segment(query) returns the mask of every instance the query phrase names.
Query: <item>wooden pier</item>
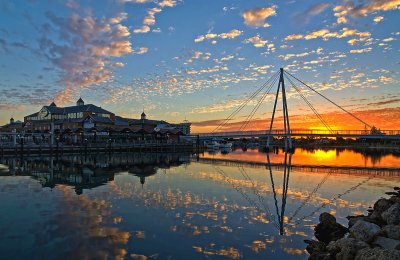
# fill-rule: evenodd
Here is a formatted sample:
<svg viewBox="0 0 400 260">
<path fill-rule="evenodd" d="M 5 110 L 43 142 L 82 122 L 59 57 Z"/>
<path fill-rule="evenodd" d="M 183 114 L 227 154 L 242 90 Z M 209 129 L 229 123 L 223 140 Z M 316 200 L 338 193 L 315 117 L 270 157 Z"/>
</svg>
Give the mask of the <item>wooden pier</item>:
<svg viewBox="0 0 400 260">
<path fill-rule="evenodd" d="M 157 152 L 155 153 L 164 152 L 174 153 L 179 152 L 190 152 L 196 150 L 196 146 L 191 143 L 175 143 L 141 142 L 139 143 L 110 144 L 98 143 L 100 144 L 93 143 L 85 145 L 60 145 L 48 146 L 31 145 L 27 146 L 23 145 L 13 146 L 4 146 L 0 147 L 0 157 L 10 156 L 33 155 L 51 155 L 78 154 L 104 153 L 119 152 Z"/>
</svg>

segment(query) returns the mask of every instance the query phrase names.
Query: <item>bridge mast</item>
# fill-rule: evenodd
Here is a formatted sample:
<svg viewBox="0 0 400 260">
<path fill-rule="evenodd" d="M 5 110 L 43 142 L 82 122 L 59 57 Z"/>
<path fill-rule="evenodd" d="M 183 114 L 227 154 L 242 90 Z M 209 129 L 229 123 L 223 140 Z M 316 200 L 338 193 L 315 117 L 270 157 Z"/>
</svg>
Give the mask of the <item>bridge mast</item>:
<svg viewBox="0 0 400 260">
<path fill-rule="evenodd" d="M 280 76 L 278 84 L 277 92 L 276 93 L 273 111 L 267 140 L 267 149 L 269 149 L 270 141 L 270 140 L 272 136 L 272 130 L 276 109 L 277 103 L 279 95 L 280 90 L 282 87 L 282 97 L 283 109 L 284 127 L 284 131 L 283 135 L 285 139 L 285 150 L 292 149 L 292 145 L 291 134 L 289 119 L 287 103 L 286 96 L 286 92 L 284 80 L 283 68 L 280 68 Z"/>
</svg>

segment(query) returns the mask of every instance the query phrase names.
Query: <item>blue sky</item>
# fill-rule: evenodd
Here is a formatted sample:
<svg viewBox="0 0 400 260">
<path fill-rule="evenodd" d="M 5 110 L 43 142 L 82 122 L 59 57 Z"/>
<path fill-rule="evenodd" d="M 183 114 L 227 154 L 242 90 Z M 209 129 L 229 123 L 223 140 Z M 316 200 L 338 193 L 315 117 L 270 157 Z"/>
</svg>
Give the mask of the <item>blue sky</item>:
<svg viewBox="0 0 400 260">
<path fill-rule="evenodd" d="M 68 1 L 46 0 L 9 1 L 2 0 L 0 7 L 0 124 L 6 123 L 11 116 L 22 120 L 23 116 L 37 111 L 54 100 L 59 105 L 71 105 L 81 96 L 88 103 L 94 103 L 118 114 L 129 117 L 138 117 L 144 107 L 149 117 L 179 122 L 185 119 L 198 123 L 200 131 L 225 117 L 281 67 L 286 69 L 350 110 L 362 114 L 375 109 L 378 117 L 390 118 L 399 114 L 399 27 L 399 0 L 335 1 L 204 1 L 188 0 L 184 1 L 164 0 L 155 1 L 141 0 Z M 289 88 L 290 112 L 294 116 L 311 113 Z M 262 120 L 271 116 L 272 93 L 265 100 L 254 118 Z M 333 109 L 311 93 L 305 92 L 320 113 L 333 113 Z M 387 120 L 380 123 L 386 127 L 396 127 L 396 124 L 386 124 Z"/>
</svg>

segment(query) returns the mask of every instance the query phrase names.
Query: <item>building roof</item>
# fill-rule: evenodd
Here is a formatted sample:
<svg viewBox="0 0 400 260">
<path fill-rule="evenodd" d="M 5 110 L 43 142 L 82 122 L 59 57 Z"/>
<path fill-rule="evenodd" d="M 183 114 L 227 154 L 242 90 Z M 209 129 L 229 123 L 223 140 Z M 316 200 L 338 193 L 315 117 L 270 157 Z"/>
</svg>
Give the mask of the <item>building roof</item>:
<svg viewBox="0 0 400 260">
<path fill-rule="evenodd" d="M 128 126 L 129 124 L 129 119 L 118 116 L 116 116 L 115 119 L 115 125 L 124 125 Z"/>
<path fill-rule="evenodd" d="M 84 102 L 81 97 L 77 100 L 77 104 L 78 102 L 83 103 L 84 103 Z"/>
<path fill-rule="evenodd" d="M 52 106 L 57 107 L 57 106 L 54 102 L 54 101 L 48 106 Z"/>
<path fill-rule="evenodd" d="M 169 124 L 165 121 L 161 120 L 157 120 L 141 119 L 129 119 L 129 124 L 132 125 L 142 125 L 140 124 L 150 125 L 167 124 Z"/>
<path fill-rule="evenodd" d="M 88 105 L 75 106 L 63 107 L 45 106 L 45 108 L 49 110 L 51 114 L 66 114 L 71 113 L 88 112 L 97 113 L 108 114 L 112 114 L 111 112 L 104 109 L 95 105 L 91 104 L 86 104 Z"/>
<path fill-rule="evenodd" d="M 94 121 L 95 122 L 105 123 L 112 124 L 114 123 L 111 119 L 107 117 L 104 117 L 93 115 L 88 116 L 91 117 Z"/>
<path fill-rule="evenodd" d="M 28 117 L 37 117 L 38 116 L 38 112 L 25 116 Z"/>
</svg>

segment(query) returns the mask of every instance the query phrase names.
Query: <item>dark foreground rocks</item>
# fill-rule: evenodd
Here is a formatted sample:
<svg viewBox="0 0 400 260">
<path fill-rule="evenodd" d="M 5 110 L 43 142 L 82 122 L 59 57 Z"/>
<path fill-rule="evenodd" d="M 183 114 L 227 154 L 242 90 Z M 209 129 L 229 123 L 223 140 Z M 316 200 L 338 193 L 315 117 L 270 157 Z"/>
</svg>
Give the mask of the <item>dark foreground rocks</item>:
<svg viewBox="0 0 400 260">
<path fill-rule="evenodd" d="M 357 259 L 362 260 L 366 259 L 393 260 L 400 260 L 400 187 L 395 187 L 393 192 L 386 193 L 391 196 L 389 199 L 382 198 L 377 201 L 367 215 L 353 216 L 348 216 L 348 228 L 343 226 L 336 222 L 336 218 L 328 213 L 322 213 L 319 218 L 320 223 L 315 228 L 315 237 L 319 240 L 304 240 L 308 244 L 305 250 L 310 254 L 309 259 L 314 260 L 334 260 L 332 259 L 344 260 Z"/>
</svg>

